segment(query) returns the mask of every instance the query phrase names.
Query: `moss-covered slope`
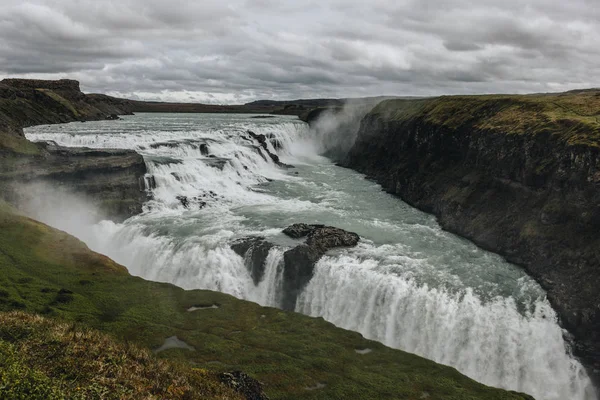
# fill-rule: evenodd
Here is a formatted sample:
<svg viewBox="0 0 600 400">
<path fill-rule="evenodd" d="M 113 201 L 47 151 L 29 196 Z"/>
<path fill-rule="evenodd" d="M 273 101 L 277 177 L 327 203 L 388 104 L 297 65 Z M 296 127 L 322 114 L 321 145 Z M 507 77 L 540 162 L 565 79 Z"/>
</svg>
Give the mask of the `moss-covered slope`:
<svg viewBox="0 0 600 400">
<path fill-rule="evenodd" d="M 22 312 L 0 312 L 0 398 L 13 400 L 112 399 L 174 399 L 189 400 L 194 399 L 241 400 L 245 397 L 223 384 L 218 375 L 199 368 L 193 368 L 154 357 L 151 352 L 129 343 L 122 343 L 110 336 L 74 323 L 67 323 Z"/>
<path fill-rule="evenodd" d="M 242 370 L 263 382 L 266 393 L 273 399 L 421 399 L 524 399 L 530 397 L 484 386 L 462 375 L 453 369 L 364 339 L 361 335 L 337 328 L 323 320 L 263 307 L 223 294 L 205 291 L 185 291 L 172 285 L 149 282 L 129 275 L 124 268 L 105 257 L 92 252 L 82 243 L 73 237 L 15 213 L 5 204 L 0 209 L 0 310 L 8 311 L 17 309 L 67 321 L 74 321 L 150 349 L 159 349 L 166 339 L 175 336 L 187 347 L 161 351 L 158 356 L 174 360 L 191 362 L 194 367 L 215 371 Z M 371 349 L 370 353 L 362 355 L 355 351 Z"/>
<path fill-rule="evenodd" d="M 382 102 L 370 112 L 371 116 L 378 115 L 388 121 L 407 122 L 414 120 L 444 128 L 450 131 L 468 127 L 473 130 L 506 134 L 529 135 L 542 135 L 546 134 L 557 135 L 562 140 L 571 145 L 583 144 L 596 147 L 600 146 L 600 89 L 576 91 L 556 94 L 512 95 L 450 96 L 427 99 L 391 100 Z"/>
</svg>

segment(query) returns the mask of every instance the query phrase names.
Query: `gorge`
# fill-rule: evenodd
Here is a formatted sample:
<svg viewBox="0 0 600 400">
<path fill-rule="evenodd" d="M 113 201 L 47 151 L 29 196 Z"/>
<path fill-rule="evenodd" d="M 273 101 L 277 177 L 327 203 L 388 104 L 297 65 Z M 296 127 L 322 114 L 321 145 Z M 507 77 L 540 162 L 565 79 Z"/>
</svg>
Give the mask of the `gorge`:
<svg viewBox="0 0 600 400">
<path fill-rule="evenodd" d="M 99 167 L 98 174 L 83 174 L 51 189 L 30 184 L 38 179 L 10 178 L 21 183 L 6 200 L 20 202 L 30 216 L 82 239 L 89 247 L 124 265 L 133 275 L 182 287 L 222 292 L 266 306 L 288 309 L 326 320 L 394 348 L 408 351 L 450 366 L 484 384 L 527 393 L 538 399 L 595 399 L 589 373 L 572 354 L 571 342 L 558 320 L 576 336 L 577 350 L 592 373 L 596 361 L 597 323 L 593 285 L 597 280 L 594 252 L 596 154 L 586 126 L 570 125 L 567 144 L 540 122 L 532 119 L 541 136 L 504 131 L 515 124 L 515 110 L 528 110 L 513 99 L 483 99 L 470 97 L 426 100 L 390 100 L 352 112 L 318 113 L 321 119 L 311 121 L 313 129 L 292 115 L 261 119 L 242 114 L 142 114 L 124 116 L 121 120 L 34 126 L 25 130 L 28 139 L 42 143 L 39 158 L 51 165 L 61 153 L 76 176 L 78 155 Z M 281 233 L 294 223 L 326 224 L 361 235 L 356 247 L 333 249 L 311 258 L 311 272 L 299 284 L 292 303 L 288 298 L 286 252 L 303 245 L 303 239 Z M 112 186 L 121 205 L 89 218 L 108 199 L 97 199 L 92 184 Z M 565 264 L 574 245 L 564 237 L 589 238 L 580 261 Z M 231 245 L 253 237 L 259 241 L 235 252 Z M 521 268 L 482 248 L 499 252 L 515 263 L 525 265 L 535 281 Z M 60 182 L 62 172 L 41 178 L 45 182 Z M 442 229 L 446 228 L 474 240 L 481 248 Z M 350 167 L 379 182 L 388 193 L 362 175 L 341 166 Z M 18 165 L 31 164 L 29 156 L 18 156 Z M 115 161 L 104 169 L 96 158 Z M 510 122 L 497 116 L 511 109 Z M 364 347 L 356 354 L 367 356 L 372 347 Z M 440 219 L 415 209 L 410 204 L 437 215 Z M 554 240 L 562 230 L 561 247 Z M 341 132 L 351 140 L 337 140 Z M 594 91 L 575 96 L 597 96 Z M 469 110 L 463 121 L 459 110 Z M 551 153 L 546 146 L 557 142 Z"/>
</svg>

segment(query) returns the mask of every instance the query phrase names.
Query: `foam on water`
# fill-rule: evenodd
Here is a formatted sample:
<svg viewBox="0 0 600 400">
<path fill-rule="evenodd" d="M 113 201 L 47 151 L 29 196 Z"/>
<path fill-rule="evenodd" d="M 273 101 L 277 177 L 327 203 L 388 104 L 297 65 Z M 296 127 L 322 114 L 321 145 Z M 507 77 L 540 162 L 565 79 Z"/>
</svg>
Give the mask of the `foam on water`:
<svg viewBox="0 0 600 400">
<path fill-rule="evenodd" d="M 297 311 L 313 316 L 320 316 L 343 328 L 354 330 L 389 346 L 413 352 L 451 366 L 486 384 L 526 392 L 542 400 L 574 399 L 586 400 L 595 398 L 589 378 L 579 362 L 572 357 L 556 317 L 541 288 L 519 268 L 441 229 L 435 219 L 380 191 L 377 185 L 316 155 L 326 141 L 315 137 L 301 121 L 288 117 L 259 120 L 240 115 L 187 115 L 155 114 L 126 117 L 123 121 L 31 127 L 25 133 L 32 140 L 51 140 L 66 146 L 134 148 L 143 155 L 156 184 L 144 213 L 121 224 L 104 221 L 91 227 L 60 223 L 66 219 L 47 219 L 50 223 L 81 238 L 93 249 L 108 255 L 135 274 L 151 280 L 169 282 L 187 289 L 201 288 L 219 291 L 270 306 L 279 306 L 282 298 L 283 252 L 295 243 L 281 234 L 281 228 L 295 222 L 324 223 L 355 231 L 363 237 L 358 247 L 330 253 L 317 264 L 315 275 L 298 299 Z M 248 236 L 263 236 L 278 245 L 268 252 L 263 280 L 255 286 L 243 259 L 228 247 L 236 239 Z M 277 167 L 253 139 L 246 134 L 249 129 L 270 139 L 269 150 L 298 168 L 288 171 Z M 189 200 L 187 208 L 181 200 L 182 196 Z"/>
</svg>

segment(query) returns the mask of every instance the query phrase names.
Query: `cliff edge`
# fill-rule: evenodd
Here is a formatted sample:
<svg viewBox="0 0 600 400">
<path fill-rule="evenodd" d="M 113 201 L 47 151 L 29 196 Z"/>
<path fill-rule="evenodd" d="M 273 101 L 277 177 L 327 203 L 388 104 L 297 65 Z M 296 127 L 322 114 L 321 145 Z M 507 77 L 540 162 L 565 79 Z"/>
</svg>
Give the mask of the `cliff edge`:
<svg viewBox="0 0 600 400">
<path fill-rule="evenodd" d="M 561 317 L 563 325 L 576 337 L 576 353 L 594 370 L 600 370 L 600 238 L 600 97 L 600 89 L 564 93 L 518 96 L 454 96 L 415 100 L 391 100 L 380 103 L 362 120 L 357 140 L 342 165 L 358 170 L 377 180 L 386 191 L 397 195 L 410 204 L 436 215 L 444 228 L 470 239 L 482 247 L 505 256 L 510 261 L 523 266 L 547 291 L 549 299 Z"/>
<path fill-rule="evenodd" d="M 0 82 L 0 197 L 15 204 L 25 200 L 29 194 L 19 189 L 24 185 L 41 183 L 86 195 L 105 218 L 121 220 L 141 212 L 143 203 L 147 200 L 144 177 L 146 169 L 143 159 L 139 154 L 128 150 L 94 150 L 82 148 L 64 148 L 52 143 L 32 143 L 24 137 L 23 128 L 35 125 L 109 119 L 114 119 L 118 115 L 131 114 L 128 101 L 111 98 L 107 96 L 88 96 L 81 92 L 77 81 L 69 80 L 47 81 L 43 80 L 5 79 Z"/>
</svg>

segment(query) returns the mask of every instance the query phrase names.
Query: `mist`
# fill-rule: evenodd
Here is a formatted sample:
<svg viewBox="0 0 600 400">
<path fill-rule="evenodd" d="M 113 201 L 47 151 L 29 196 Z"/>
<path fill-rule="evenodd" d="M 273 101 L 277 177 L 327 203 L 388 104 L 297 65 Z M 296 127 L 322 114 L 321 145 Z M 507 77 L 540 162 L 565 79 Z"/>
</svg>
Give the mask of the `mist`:
<svg viewBox="0 0 600 400">
<path fill-rule="evenodd" d="M 89 245 L 93 238 L 93 226 L 107 217 L 94 205 L 92 200 L 84 194 L 76 193 L 67 187 L 42 181 L 37 182 L 14 184 L 12 188 L 13 197 L 12 202 L 21 211 L 29 217 L 66 232 L 84 241 Z"/>
<path fill-rule="evenodd" d="M 348 100 L 341 108 L 331 108 L 322 112 L 310 125 L 321 154 L 337 162 L 342 161 L 353 146 L 357 138 L 360 128 L 362 119 L 378 104 L 385 99 L 383 98 L 370 99 Z"/>
</svg>

